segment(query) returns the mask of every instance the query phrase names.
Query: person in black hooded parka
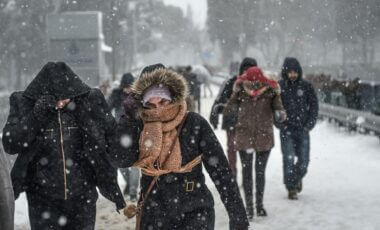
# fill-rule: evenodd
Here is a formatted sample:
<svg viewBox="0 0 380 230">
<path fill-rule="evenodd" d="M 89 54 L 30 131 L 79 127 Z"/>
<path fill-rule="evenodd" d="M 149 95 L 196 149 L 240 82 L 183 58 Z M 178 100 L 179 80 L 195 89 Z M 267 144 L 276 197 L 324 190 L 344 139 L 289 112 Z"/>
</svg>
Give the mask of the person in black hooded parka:
<svg viewBox="0 0 380 230">
<path fill-rule="evenodd" d="M 284 183 L 288 192 L 288 198 L 294 200 L 298 198 L 296 194 L 302 191 L 302 178 L 306 175 L 310 157 L 310 140 L 309 133 L 314 127 L 316 123 L 318 115 L 318 100 L 313 86 L 307 81 L 302 78 L 302 67 L 296 58 L 291 57 L 287 57 L 284 61 L 282 69 L 282 78 L 279 82 L 281 89 L 281 98 L 287 114 L 287 119 L 282 123 L 274 123 L 280 130 L 280 137 L 283 156 L 284 178 Z M 297 161 L 294 160 L 296 156 Z"/>
<path fill-rule="evenodd" d="M 110 164 L 106 157 L 107 147 L 109 140 L 113 140 L 116 123 L 109 110 L 103 95 L 100 90 L 91 88 L 81 81 L 79 77 L 63 62 L 49 62 L 41 70 L 24 91 L 13 93 L 10 97 L 10 112 L 5 126 L 3 130 L 3 145 L 7 154 L 19 154 L 11 173 L 15 196 L 18 197 L 21 192 L 26 191 L 29 209 L 31 230 L 60 229 L 81 230 L 94 229 L 96 212 L 97 187 L 106 198 L 115 203 L 118 211 L 126 206 L 117 182 L 117 171 Z"/>
<path fill-rule="evenodd" d="M 213 197 L 206 185 L 202 164 L 213 181 L 228 212 L 231 230 L 241 230 L 248 229 L 248 221 L 238 187 L 230 169 L 222 148 L 207 121 L 197 113 L 187 111 L 185 99 L 187 95 L 187 86 L 185 78 L 174 71 L 161 67 L 153 69 L 146 70 L 133 84 L 132 89 L 135 99 L 128 100 L 126 104 L 126 113 L 121 119 L 117 129 L 117 136 L 121 139 L 126 138 L 132 141 L 123 144 L 123 141 L 116 142 L 112 162 L 119 167 L 129 167 L 133 165 L 141 168 L 143 174 L 140 181 L 141 193 L 139 203 L 142 208 L 140 213 L 141 221 L 140 229 L 144 230 L 153 229 L 199 229 L 210 230 L 214 229 L 215 214 Z M 137 113 L 137 117 L 133 116 Z"/>
</svg>

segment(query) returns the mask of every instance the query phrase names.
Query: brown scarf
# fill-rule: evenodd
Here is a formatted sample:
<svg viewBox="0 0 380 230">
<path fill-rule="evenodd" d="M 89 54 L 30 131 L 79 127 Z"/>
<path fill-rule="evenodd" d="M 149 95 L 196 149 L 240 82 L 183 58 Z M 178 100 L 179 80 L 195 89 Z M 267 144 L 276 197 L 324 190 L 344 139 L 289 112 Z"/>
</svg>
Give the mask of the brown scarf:
<svg viewBox="0 0 380 230">
<path fill-rule="evenodd" d="M 191 172 L 192 168 L 201 162 L 201 155 L 181 168 L 182 158 L 179 139 L 177 135 L 177 128 L 184 118 L 187 111 L 187 106 L 185 101 L 172 104 L 156 109 L 141 109 L 140 116 L 145 124 L 139 140 L 139 148 L 140 152 L 138 161 L 133 165 L 141 168 L 143 173 L 150 176 L 158 176 L 172 172 L 177 173 Z M 173 147 L 171 151 L 170 150 L 173 144 Z"/>
</svg>

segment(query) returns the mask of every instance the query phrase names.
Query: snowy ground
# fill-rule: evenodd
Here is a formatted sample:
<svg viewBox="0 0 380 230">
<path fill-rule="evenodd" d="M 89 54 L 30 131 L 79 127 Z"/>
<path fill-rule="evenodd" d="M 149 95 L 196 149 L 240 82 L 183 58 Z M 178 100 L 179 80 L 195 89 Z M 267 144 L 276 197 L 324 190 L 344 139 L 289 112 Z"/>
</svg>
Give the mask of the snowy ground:
<svg viewBox="0 0 380 230">
<path fill-rule="evenodd" d="M 293 230 L 372 230 L 379 229 L 380 223 L 380 184 L 378 180 L 380 173 L 380 143 L 377 137 L 363 135 L 355 133 L 349 133 L 326 122 L 319 122 L 316 127 L 311 133 L 311 159 L 309 171 L 304 182 L 304 190 L 299 196 L 299 201 L 291 201 L 287 199 L 287 195 L 282 180 L 282 163 L 278 132 L 275 133 L 276 145 L 271 153 L 266 174 L 267 180 L 264 204 L 268 212 L 269 216 L 265 218 L 256 218 L 252 224 L 255 230 L 282 230 L 286 229 Z M 107 230 L 134 229 L 134 220 L 128 220 L 114 211 L 114 205 L 101 197 L 98 202 L 97 230 Z M 216 229 L 221 230 L 228 229 L 228 217 L 211 180 L 207 179 L 209 186 L 214 195 L 216 206 Z M 16 230 L 22 230 L 29 229 L 27 221 L 27 205 L 24 195 L 16 201 Z M 204 99 L 203 104 L 203 115 L 207 118 L 213 99 Z M 225 133 L 220 130 L 216 130 L 217 135 L 220 141 L 225 145 Z M 122 187 L 124 183 L 120 180 Z"/>
</svg>

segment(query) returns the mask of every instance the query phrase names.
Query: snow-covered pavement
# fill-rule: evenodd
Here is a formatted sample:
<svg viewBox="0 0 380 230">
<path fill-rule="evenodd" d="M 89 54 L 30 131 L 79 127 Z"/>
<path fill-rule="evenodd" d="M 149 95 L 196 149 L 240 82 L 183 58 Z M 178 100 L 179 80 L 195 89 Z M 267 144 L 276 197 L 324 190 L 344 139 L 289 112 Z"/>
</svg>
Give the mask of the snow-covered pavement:
<svg viewBox="0 0 380 230">
<path fill-rule="evenodd" d="M 256 218 L 252 224 L 255 230 L 339 230 L 371 230 L 380 229 L 380 184 L 378 178 L 380 174 L 380 140 L 376 137 L 354 133 L 350 133 L 326 122 L 319 122 L 316 127 L 311 133 L 311 159 L 309 171 L 304 181 L 304 190 L 299 196 L 299 201 L 291 201 L 287 199 L 287 194 L 282 181 L 282 158 L 279 143 L 278 133 L 276 130 L 276 146 L 272 151 L 268 164 L 266 176 L 267 178 L 264 204 L 268 212 L 269 216 L 265 218 Z M 98 202 L 97 229 L 111 230 L 134 229 L 134 220 L 128 220 L 114 211 L 114 205 L 101 197 Z M 209 188 L 213 192 L 216 206 L 216 230 L 228 229 L 228 217 L 211 180 L 208 179 Z M 24 195 L 16 201 L 16 230 L 29 229 L 27 222 L 27 207 L 25 197 Z M 202 107 L 202 114 L 207 118 L 213 99 L 204 99 Z M 220 130 L 216 130 L 217 136 L 225 147 L 225 133 Z M 121 179 L 121 186 L 125 186 Z"/>
</svg>

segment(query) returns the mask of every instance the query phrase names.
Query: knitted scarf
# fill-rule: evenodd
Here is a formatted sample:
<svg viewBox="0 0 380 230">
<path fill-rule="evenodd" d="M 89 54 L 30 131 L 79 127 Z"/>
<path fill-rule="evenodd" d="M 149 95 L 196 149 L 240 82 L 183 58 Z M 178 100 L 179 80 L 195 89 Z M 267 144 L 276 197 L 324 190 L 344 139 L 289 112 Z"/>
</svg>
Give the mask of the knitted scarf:
<svg viewBox="0 0 380 230">
<path fill-rule="evenodd" d="M 177 128 L 181 123 L 184 118 L 187 111 L 187 107 L 186 102 L 182 101 L 182 102 L 170 104 L 166 106 L 153 109 L 146 109 L 144 108 L 140 110 L 140 116 L 145 124 L 139 140 L 139 148 L 140 152 L 138 161 L 134 165 L 141 168 L 143 173 L 150 176 L 158 176 L 172 172 L 177 173 L 191 172 L 192 168 L 201 162 L 201 156 L 198 157 L 184 166 L 181 166 L 182 158 L 179 139 L 177 133 Z M 172 144 L 174 146 L 170 152 Z"/>
<path fill-rule="evenodd" d="M 251 67 L 243 74 L 238 77 L 236 81 L 237 84 L 242 84 L 243 86 L 244 91 L 248 94 L 255 100 L 260 96 L 266 92 L 267 90 L 272 89 L 274 93 L 279 95 L 280 93 L 280 89 L 276 81 L 269 79 L 265 76 L 260 68 L 256 67 Z"/>
</svg>

